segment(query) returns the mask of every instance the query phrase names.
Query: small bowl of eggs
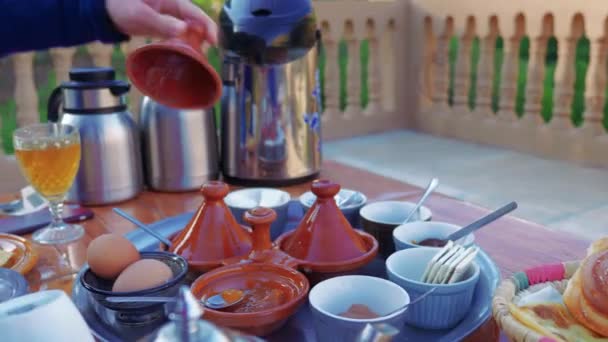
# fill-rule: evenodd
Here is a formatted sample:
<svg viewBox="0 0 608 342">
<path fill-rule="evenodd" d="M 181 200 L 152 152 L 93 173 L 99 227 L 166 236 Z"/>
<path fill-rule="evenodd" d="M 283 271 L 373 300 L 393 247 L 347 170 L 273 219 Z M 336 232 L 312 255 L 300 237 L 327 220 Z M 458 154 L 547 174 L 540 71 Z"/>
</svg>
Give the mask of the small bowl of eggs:
<svg viewBox="0 0 608 342">
<path fill-rule="evenodd" d="M 105 323 L 113 325 L 117 323 L 125 325 L 144 325 L 165 317 L 165 303 L 151 302 L 112 302 L 108 298 L 125 297 L 175 297 L 186 276 L 188 268 L 187 261 L 182 257 L 172 253 L 156 251 L 152 252 L 139 252 L 131 242 L 120 235 L 112 234 L 107 234 L 99 237 L 91 242 L 87 250 L 87 265 L 81 273 L 80 282 L 83 287 L 89 294 L 90 301 L 96 312 Z"/>
</svg>

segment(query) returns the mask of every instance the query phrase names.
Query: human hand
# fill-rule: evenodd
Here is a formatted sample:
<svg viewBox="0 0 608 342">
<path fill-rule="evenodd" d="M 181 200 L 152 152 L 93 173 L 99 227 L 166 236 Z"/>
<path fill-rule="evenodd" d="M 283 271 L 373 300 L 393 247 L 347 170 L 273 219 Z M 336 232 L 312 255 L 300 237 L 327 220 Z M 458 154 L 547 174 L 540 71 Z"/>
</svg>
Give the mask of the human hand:
<svg viewBox="0 0 608 342">
<path fill-rule="evenodd" d="M 209 44 L 217 44 L 217 27 L 214 21 L 199 8 L 189 0 L 106 0 L 106 8 L 109 16 L 119 31 L 131 36 L 150 36 L 162 38 L 168 38 L 177 36 L 184 32 L 187 26 L 186 20 L 192 21 L 201 25 L 206 29 L 206 34 L 205 39 Z"/>
</svg>

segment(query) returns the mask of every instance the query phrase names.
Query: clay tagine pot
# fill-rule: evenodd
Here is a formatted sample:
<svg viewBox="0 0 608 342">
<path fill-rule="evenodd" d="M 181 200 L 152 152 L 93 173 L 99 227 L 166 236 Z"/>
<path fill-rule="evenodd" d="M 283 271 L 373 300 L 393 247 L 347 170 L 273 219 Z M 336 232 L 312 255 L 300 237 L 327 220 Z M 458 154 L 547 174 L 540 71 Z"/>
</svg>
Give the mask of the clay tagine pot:
<svg viewBox="0 0 608 342">
<path fill-rule="evenodd" d="M 277 248 L 271 241 L 271 226 L 277 217 L 276 211 L 270 208 L 258 207 L 245 212 L 244 217 L 245 222 L 251 226 L 252 232 L 252 242 L 253 246 L 251 252 L 244 256 L 235 257 L 225 261 L 224 264 L 228 265 L 238 263 L 271 263 L 294 268 L 298 267 L 298 261 Z"/>
<path fill-rule="evenodd" d="M 201 26 L 190 21 L 185 32 L 180 36 L 156 43 L 147 44 L 137 49 L 128 55 L 126 62 L 126 72 L 131 82 L 144 94 L 156 101 L 168 107 L 183 109 L 199 109 L 211 107 L 221 96 L 222 83 L 220 77 L 214 69 L 208 62 L 202 50 L 205 33 L 205 29 Z"/>
<path fill-rule="evenodd" d="M 316 196 L 316 200 L 306 214 L 297 228 L 293 231 L 282 234 L 276 241 L 278 248 L 297 260 L 300 268 L 313 273 L 343 273 L 361 268 L 372 261 L 378 253 L 378 243 L 373 236 L 364 232 L 354 230 L 337 206 L 334 197 L 340 190 L 340 185 L 328 180 L 316 180 L 311 187 L 313 192 Z"/>
<path fill-rule="evenodd" d="M 171 239 L 172 245 L 169 251 L 182 256 L 188 261 L 190 269 L 199 272 L 204 272 L 223 265 L 226 260 L 238 256 L 245 256 L 252 250 L 251 233 L 238 223 L 223 200 L 229 190 L 225 183 L 218 181 L 212 181 L 203 185 L 201 190 L 204 200 L 200 207 L 183 230 Z"/>
<path fill-rule="evenodd" d="M 192 293 L 198 298 L 206 298 L 223 292 L 227 290 L 238 290 L 246 292 L 242 302 L 222 310 L 205 309 L 204 318 L 218 325 L 239 330 L 249 334 L 260 336 L 268 335 L 281 327 L 289 317 L 296 313 L 300 306 L 306 301 L 306 297 L 310 287 L 308 280 L 303 274 L 295 270 L 295 260 L 275 248 L 270 239 L 270 226 L 276 218 L 276 213 L 271 208 L 255 208 L 244 214 L 245 221 L 252 225 L 253 233 L 253 249 L 246 257 L 230 259 L 230 265 L 218 268 L 202 275 L 194 281 L 191 287 Z"/>
</svg>

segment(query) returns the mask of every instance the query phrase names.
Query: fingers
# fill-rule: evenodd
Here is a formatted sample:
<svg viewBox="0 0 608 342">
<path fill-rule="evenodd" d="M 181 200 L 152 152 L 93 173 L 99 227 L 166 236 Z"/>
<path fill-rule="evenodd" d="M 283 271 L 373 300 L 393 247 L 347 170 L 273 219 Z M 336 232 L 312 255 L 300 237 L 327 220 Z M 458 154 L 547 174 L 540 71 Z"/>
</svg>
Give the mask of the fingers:
<svg viewBox="0 0 608 342">
<path fill-rule="evenodd" d="M 139 20 L 137 20 L 141 26 L 139 29 L 149 35 L 153 35 L 162 38 L 167 38 L 177 36 L 184 32 L 186 28 L 186 23 L 183 21 L 169 15 L 164 15 L 145 4 L 143 4 L 139 10 Z"/>
<path fill-rule="evenodd" d="M 217 26 L 213 20 L 201 9 L 189 0 L 142 0 L 147 4 L 161 13 L 173 16 L 182 20 L 192 20 L 197 23 L 202 25 L 205 29 L 206 33 L 206 40 L 212 44 L 217 44 Z"/>
</svg>

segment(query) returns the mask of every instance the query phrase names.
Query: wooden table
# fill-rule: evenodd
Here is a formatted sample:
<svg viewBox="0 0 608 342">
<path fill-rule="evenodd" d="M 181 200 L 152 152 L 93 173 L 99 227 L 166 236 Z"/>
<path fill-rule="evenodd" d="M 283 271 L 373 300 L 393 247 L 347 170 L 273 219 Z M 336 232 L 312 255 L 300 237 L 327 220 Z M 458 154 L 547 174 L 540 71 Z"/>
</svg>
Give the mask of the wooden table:
<svg viewBox="0 0 608 342">
<path fill-rule="evenodd" d="M 503 277 L 532 266 L 563 261 L 577 260 L 583 257 L 589 242 L 579 240 L 570 235 L 549 230 L 542 226 L 510 216 L 496 222 L 476 233 L 476 242 L 490 255 L 500 268 Z M 390 200 L 416 199 L 422 194 L 420 188 L 334 162 L 325 162 L 322 177 L 337 181 L 344 187 L 358 190 L 366 194 L 370 200 Z M 201 202 L 202 196 L 197 192 L 174 194 L 165 193 L 145 192 L 135 199 L 115 206 L 119 207 L 145 223 L 151 223 L 161 219 L 197 209 Z M 134 225 L 111 212 L 114 206 L 94 207 L 95 218 L 82 223 L 86 230 L 86 238 L 68 247 L 72 263 L 79 264 L 84 263 L 86 247 L 90 240 L 104 233 L 110 232 L 122 234 L 135 229 Z M 489 212 L 487 209 L 434 193 L 425 204 L 432 210 L 433 220 L 448 222 L 461 225 L 471 222 Z M 63 278 L 40 281 L 43 272 L 56 271 L 61 267 L 56 265 L 57 253 L 53 248 L 40 249 L 41 258 L 37 266 L 27 277 L 33 290 L 59 288 L 71 293 L 71 278 Z M 488 341 L 500 339 L 495 322 L 491 319 L 467 340 L 474 341 Z M 285 188 L 294 198 L 309 189 L 309 184 Z M 0 200 L 7 200 L 11 196 L 0 196 Z"/>
</svg>

